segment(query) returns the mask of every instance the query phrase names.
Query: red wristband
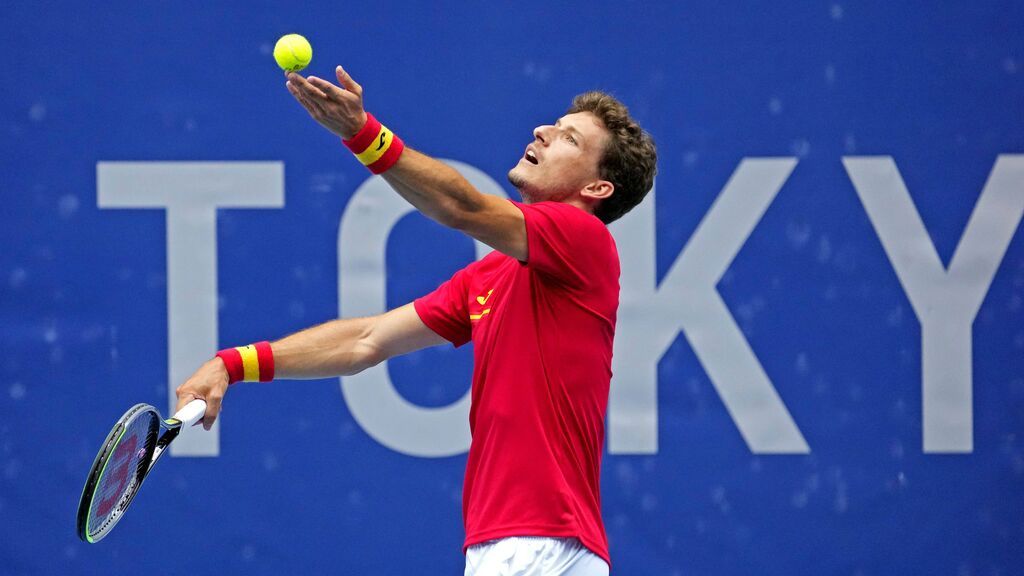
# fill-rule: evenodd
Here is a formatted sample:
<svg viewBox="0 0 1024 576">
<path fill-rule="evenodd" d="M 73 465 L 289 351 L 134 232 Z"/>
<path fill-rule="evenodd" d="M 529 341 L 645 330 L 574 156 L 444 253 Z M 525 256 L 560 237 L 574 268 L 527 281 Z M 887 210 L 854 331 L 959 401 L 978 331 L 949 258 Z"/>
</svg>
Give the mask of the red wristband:
<svg viewBox="0 0 1024 576">
<path fill-rule="evenodd" d="M 229 380 L 229 385 L 241 381 L 253 381 L 268 382 L 274 379 L 274 362 L 272 349 L 269 342 L 263 341 L 248 346 L 225 349 L 217 352 L 216 356 L 222 359 L 228 372 Z"/>
<path fill-rule="evenodd" d="M 375 174 L 381 174 L 393 166 L 398 160 L 404 148 L 404 142 L 388 128 L 384 126 L 371 114 L 367 112 L 367 122 L 359 132 L 349 139 L 343 139 L 343 142 L 370 171 Z"/>
<path fill-rule="evenodd" d="M 233 384 L 243 379 L 244 371 L 241 355 L 238 350 L 234 348 L 218 351 L 216 356 L 222 359 L 228 372 L 229 380 L 229 385 Z"/>
<path fill-rule="evenodd" d="M 253 345 L 256 349 L 258 357 L 259 366 L 258 373 L 260 382 L 268 382 L 273 380 L 274 376 L 274 362 L 272 349 L 270 343 L 266 341 L 262 341 Z"/>
</svg>

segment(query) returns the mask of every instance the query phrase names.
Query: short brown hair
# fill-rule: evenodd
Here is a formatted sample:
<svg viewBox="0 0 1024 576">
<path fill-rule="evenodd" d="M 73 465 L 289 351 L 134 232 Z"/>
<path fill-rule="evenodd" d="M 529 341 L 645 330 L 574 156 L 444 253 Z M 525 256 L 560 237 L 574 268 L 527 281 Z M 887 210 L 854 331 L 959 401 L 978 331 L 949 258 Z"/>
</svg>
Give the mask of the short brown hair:
<svg viewBox="0 0 1024 576">
<path fill-rule="evenodd" d="M 653 186 L 653 181 L 656 174 L 657 151 L 653 139 L 629 114 L 628 107 L 607 92 L 591 91 L 577 95 L 567 113 L 590 112 L 596 116 L 610 133 L 610 139 L 599 165 L 600 177 L 614 184 L 614 194 L 598 203 L 595 214 L 605 224 L 615 221 L 640 203 Z"/>
</svg>

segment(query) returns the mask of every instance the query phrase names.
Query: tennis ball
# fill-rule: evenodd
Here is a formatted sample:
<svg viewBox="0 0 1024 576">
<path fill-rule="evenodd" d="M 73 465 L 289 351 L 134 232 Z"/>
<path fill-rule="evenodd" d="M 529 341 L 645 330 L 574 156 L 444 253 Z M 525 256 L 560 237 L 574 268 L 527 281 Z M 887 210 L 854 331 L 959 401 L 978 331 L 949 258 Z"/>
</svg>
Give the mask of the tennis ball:
<svg viewBox="0 0 1024 576">
<path fill-rule="evenodd" d="M 290 71 L 297 71 L 301 70 L 307 66 L 311 60 L 312 56 L 312 48 L 309 42 L 302 36 L 298 34 L 287 34 L 279 39 L 276 43 L 273 51 L 273 55 L 277 63 L 283 70 Z"/>
</svg>

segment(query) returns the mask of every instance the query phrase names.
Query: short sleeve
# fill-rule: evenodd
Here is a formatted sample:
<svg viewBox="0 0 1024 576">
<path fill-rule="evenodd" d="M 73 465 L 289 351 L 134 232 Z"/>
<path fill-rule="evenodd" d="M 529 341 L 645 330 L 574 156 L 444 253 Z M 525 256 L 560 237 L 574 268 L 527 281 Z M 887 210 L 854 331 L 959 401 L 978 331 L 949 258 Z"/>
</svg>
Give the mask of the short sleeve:
<svg viewBox="0 0 1024 576">
<path fill-rule="evenodd" d="M 574 206 L 557 202 L 543 202 L 528 204 L 513 202 L 524 214 L 528 246 L 527 266 L 570 286 L 580 287 L 604 275 L 614 267 L 617 276 L 617 255 L 611 235 L 606 226 L 596 217 Z"/>
<path fill-rule="evenodd" d="M 469 341 L 472 335 L 472 329 L 469 317 L 468 304 L 468 289 L 472 264 L 457 272 L 449 279 L 432 292 L 414 301 L 414 308 L 425 325 L 439 335 L 458 347 Z"/>
</svg>

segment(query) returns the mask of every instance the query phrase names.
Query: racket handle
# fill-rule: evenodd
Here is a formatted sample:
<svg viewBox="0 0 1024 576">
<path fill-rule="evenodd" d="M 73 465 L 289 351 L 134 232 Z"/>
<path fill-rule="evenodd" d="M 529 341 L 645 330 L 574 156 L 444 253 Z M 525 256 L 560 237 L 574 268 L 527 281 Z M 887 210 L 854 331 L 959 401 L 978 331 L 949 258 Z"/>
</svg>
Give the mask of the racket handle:
<svg viewBox="0 0 1024 576">
<path fill-rule="evenodd" d="M 187 404 L 180 410 L 174 414 L 173 418 L 181 421 L 184 427 L 189 427 L 201 420 L 205 413 L 206 407 L 206 402 L 201 399 L 195 399 Z"/>
</svg>

